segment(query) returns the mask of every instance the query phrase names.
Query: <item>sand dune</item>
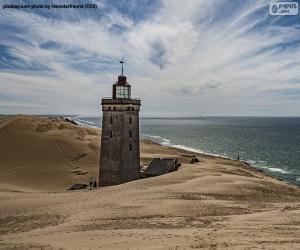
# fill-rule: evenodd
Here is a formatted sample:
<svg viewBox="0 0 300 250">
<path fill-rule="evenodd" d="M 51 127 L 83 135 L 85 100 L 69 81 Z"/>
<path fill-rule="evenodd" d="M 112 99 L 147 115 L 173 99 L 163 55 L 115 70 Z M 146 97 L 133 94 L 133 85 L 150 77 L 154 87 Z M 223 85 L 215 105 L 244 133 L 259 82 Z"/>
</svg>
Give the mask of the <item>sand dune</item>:
<svg viewBox="0 0 300 250">
<path fill-rule="evenodd" d="M 10 185 L 19 190 L 29 190 L 50 191 L 65 190 L 76 182 L 86 182 L 90 175 L 97 176 L 97 169 L 99 141 L 99 131 L 87 128 L 82 128 L 66 122 L 59 118 L 40 118 L 24 116 L 17 116 L 15 117 L 0 119 L 0 162 L 1 168 L 0 185 L 5 186 Z"/>
<path fill-rule="evenodd" d="M 179 171 L 159 177 L 143 179 L 116 186 L 100 188 L 96 190 L 64 191 L 75 182 L 86 182 L 90 175 L 97 176 L 99 144 L 100 139 L 99 130 L 83 128 L 69 123 L 59 118 L 41 118 L 25 116 L 0 118 L 0 188 L 0 249 L 7 249 L 300 249 L 300 193 L 299 188 L 267 176 L 244 163 L 210 156 L 199 155 L 201 162 L 197 164 L 189 164 L 191 153 L 186 151 L 162 146 L 148 141 L 141 141 L 142 162 L 146 164 L 152 157 L 177 157 L 183 164 Z"/>
</svg>

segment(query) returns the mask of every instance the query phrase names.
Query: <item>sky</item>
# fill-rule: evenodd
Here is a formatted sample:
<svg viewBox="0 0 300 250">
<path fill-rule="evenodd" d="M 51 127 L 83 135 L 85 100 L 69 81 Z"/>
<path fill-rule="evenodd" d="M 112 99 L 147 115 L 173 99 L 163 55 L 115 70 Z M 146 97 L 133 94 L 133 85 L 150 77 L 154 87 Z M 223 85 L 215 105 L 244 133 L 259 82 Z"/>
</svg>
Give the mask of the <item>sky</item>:
<svg viewBox="0 0 300 250">
<path fill-rule="evenodd" d="M 112 86 L 121 70 L 120 59 L 125 58 L 124 70 L 128 81 L 132 86 L 132 97 L 142 99 L 141 116 L 300 116 L 300 16 L 269 16 L 269 3 L 274 1 L 256 0 L 184 0 L 120 0 L 116 1 L 100 0 L 58 0 L 54 1 L 46 0 L 33 1 L 1 0 L 0 8 L 0 114 L 68 114 L 101 116 L 101 97 L 111 97 Z M 31 3 L 80 3 L 92 2 L 97 4 L 98 9 L 71 9 L 25 10 L 3 9 L 2 5 L 8 3 Z"/>
</svg>

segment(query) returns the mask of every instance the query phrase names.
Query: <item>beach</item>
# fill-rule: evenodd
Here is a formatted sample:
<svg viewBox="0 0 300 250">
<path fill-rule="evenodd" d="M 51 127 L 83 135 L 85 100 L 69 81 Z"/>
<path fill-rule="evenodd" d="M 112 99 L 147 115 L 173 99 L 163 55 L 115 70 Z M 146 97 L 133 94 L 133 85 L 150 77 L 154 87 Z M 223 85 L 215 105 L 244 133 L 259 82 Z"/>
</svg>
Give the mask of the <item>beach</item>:
<svg viewBox="0 0 300 250">
<path fill-rule="evenodd" d="M 164 157 L 177 158 L 182 164 L 178 171 L 157 177 L 142 179 L 115 186 L 105 187 L 92 190 L 67 191 L 74 183 L 87 183 L 90 176 L 98 177 L 99 148 L 101 129 L 81 127 L 59 117 L 38 117 L 17 115 L 0 118 L 0 249 L 300 249 L 300 189 L 293 185 L 273 178 L 243 162 L 197 153 L 200 163 L 190 164 L 191 156 L 195 154 L 186 150 L 164 146 L 148 140 L 141 140 L 141 164 L 146 165 L 155 157 Z"/>
</svg>

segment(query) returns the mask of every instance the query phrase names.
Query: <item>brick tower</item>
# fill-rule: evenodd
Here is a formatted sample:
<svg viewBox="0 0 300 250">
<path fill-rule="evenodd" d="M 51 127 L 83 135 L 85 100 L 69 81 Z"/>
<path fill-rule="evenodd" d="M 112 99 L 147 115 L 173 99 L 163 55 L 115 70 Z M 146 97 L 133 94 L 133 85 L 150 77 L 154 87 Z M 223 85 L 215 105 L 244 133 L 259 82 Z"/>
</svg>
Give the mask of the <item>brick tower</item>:
<svg viewBox="0 0 300 250">
<path fill-rule="evenodd" d="M 139 138 L 139 112 L 141 103 L 139 99 L 131 99 L 131 86 L 127 81 L 123 73 L 123 61 L 119 61 L 122 65 L 122 70 L 121 75 L 118 76 L 118 81 L 113 85 L 112 98 L 103 98 L 101 103 L 103 112 L 102 125 L 101 147 L 100 154 L 99 177 L 99 186 L 103 186 L 116 185 L 137 179 L 140 177 L 139 173 L 140 161 Z"/>
</svg>

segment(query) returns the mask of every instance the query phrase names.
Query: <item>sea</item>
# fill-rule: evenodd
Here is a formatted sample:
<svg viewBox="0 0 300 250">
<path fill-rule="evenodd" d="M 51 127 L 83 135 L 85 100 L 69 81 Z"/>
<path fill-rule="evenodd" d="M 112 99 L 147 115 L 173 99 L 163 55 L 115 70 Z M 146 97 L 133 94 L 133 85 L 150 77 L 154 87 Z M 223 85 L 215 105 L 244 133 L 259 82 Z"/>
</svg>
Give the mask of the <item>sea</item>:
<svg viewBox="0 0 300 250">
<path fill-rule="evenodd" d="M 300 117 L 196 117 L 198 118 L 140 118 L 140 137 L 154 141 L 160 144 L 202 153 L 224 157 L 232 159 L 239 159 L 247 162 L 258 169 L 260 169 L 269 174 L 294 184 L 300 187 Z M 97 128 L 101 127 L 101 117 L 73 116 L 69 118 L 84 126 Z"/>
</svg>

